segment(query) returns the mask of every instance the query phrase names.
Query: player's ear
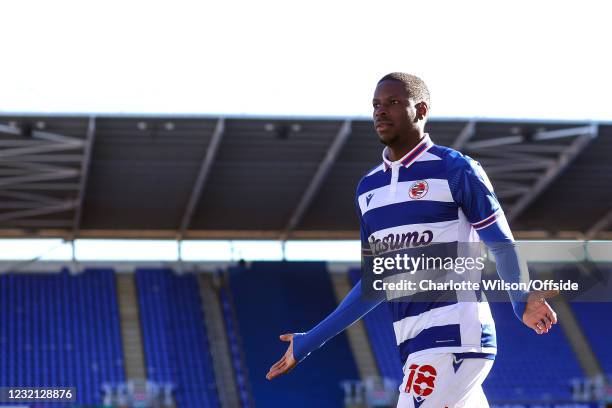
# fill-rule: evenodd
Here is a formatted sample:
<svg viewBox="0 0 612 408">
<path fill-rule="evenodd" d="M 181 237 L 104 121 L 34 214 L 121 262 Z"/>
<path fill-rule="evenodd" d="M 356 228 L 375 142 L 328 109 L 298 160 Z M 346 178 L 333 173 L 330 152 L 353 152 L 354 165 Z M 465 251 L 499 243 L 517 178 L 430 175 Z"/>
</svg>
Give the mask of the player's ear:
<svg viewBox="0 0 612 408">
<path fill-rule="evenodd" d="M 415 105 L 416 111 L 416 118 L 420 120 L 424 120 L 426 117 L 428 113 L 428 107 L 426 103 L 427 102 L 419 102 L 419 103 Z"/>
</svg>

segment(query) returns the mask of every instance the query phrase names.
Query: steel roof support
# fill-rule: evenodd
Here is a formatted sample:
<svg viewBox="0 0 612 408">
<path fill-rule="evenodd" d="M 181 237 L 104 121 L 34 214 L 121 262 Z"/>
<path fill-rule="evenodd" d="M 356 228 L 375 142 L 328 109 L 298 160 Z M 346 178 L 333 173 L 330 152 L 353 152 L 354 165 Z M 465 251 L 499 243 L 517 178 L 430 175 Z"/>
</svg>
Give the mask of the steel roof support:
<svg viewBox="0 0 612 408">
<path fill-rule="evenodd" d="M 557 144 L 546 144 L 538 143 L 536 144 L 525 144 L 507 145 L 503 147 L 503 152 L 508 153 L 530 153 L 553 154 L 559 154 L 565 150 L 566 146 Z M 499 149 L 491 149 L 490 152 L 499 152 Z M 483 149 L 483 151 L 489 151 Z"/>
<path fill-rule="evenodd" d="M 9 134 L 20 136 L 22 133 L 21 129 L 17 127 L 10 126 L 5 124 L 0 124 L 0 133 Z"/>
<path fill-rule="evenodd" d="M 281 236 L 281 240 L 288 239 L 293 230 L 298 226 L 305 212 L 320 189 L 327 175 L 334 163 L 346 141 L 351 133 L 352 124 L 351 120 L 346 120 L 340 128 L 326 154 L 320 164 L 310 183 L 306 189 L 292 215 Z"/>
<path fill-rule="evenodd" d="M 609 211 L 586 232 L 585 236 L 586 240 L 590 240 L 595 238 L 597 234 L 612 225 L 612 209 Z"/>
<path fill-rule="evenodd" d="M 522 171 L 537 170 L 550 168 L 551 164 L 549 163 L 534 162 L 516 163 L 508 162 L 508 164 L 487 165 L 485 160 L 480 160 L 484 166 L 486 171 L 489 176 L 496 174 L 503 176 L 506 172 Z M 556 162 L 551 163 L 554 165 Z"/>
<path fill-rule="evenodd" d="M 537 132 L 534 136 L 533 139 L 538 141 L 543 140 L 557 139 L 567 137 L 579 136 L 584 134 L 588 134 L 593 132 L 593 125 L 586 126 L 570 128 L 554 130 L 544 131 Z"/>
<path fill-rule="evenodd" d="M 586 132 L 576 138 L 559 157 L 538 179 L 528 192 L 527 192 L 513 205 L 507 213 L 508 220 L 511 221 L 517 218 L 558 176 L 588 145 L 597 135 L 597 126 L 589 126 L 582 129 Z"/>
<path fill-rule="evenodd" d="M 65 211 L 70 210 L 75 208 L 77 203 L 74 201 L 68 201 L 63 203 L 40 208 L 23 210 L 4 213 L 0 215 L 0 223 L 5 221 L 31 217 Z"/>
<path fill-rule="evenodd" d="M 79 190 L 80 186 L 78 183 L 26 183 L 10 186 L 10 190 L 22 190 L 29 191 L 33 190 L 54 191 Z"/>
<path fill-rule="evenodd" d="M 452 148 L 456 150 L 461 150 L 466 143 L 473 137 L 475 133 L 476 123 L 473 119 L 465 125 L 455 140 L 453 144 Z"/>
<path fill-rule="evenodd" d="M 20 176 L 0 178 L 0 187 L 2 187 L 32 182 L 55 180 L 70 178 L 78 176 L 81 173 L 75 169 L 67 169 L 51 172 L 45 173 L 31 174 L 24 176 Z"/>
<path fill-rule="evenodd" d="M 60 142 L 42 143 L 34 146 L 22 147 L 16 147 L 10 148 L 0 151 L 0 158 L 5 159 L 3 158 L 13 157 L 31 154 L 37 155 L 36 154 L 76 149 L 84 147 L 85 143 L 84 141 L 77 139 L 72 139 L 75 141 L 67 142 Z"/>
<path fill-rule="evenodd" d="M 0 125 L 0 133 L 8 136 L 0 137 L 0 196 L 9 199 L 3 202 L 2 210 L 9 210 L 0 214 L 0 222 L 3 227 L 15 226 L 30 227 L 66 226 L 66 220 L 42 219 L 33 218 L 38 216 L 69 211 L 78 208 L 78 202 L 72 199 L 67 200 L 35 192 L 33 190 L 69 192 L 72 196 L 72 191 L 82 186 L 67 182 L 54 182 L 62 180 L 69 181 L 83 175 L 83 169 L 62 165 L 69 163 L 83 163 L 87 161 L 86 155 L 80 152 L 89 149 L 93 135 L 92 120 L 89 121 L 87 140 L 39 130 L 33 130 L 26 133 L 19 127 Z M 64 154 L 71 151 L 78 151 L 78 154 Z M 60 164 L 48 164 L 54 162 Z"/>
<path fill-rule="evenodd" d="M 18 200 L 34 202 L 41 204 L 58 204 L 64 201 L 57 198 L 47 196 L 42 194 L 38 194 L 29 192 L 22 192 L 14 191 L 0 190 L 0 197 L 10 198 Z"/>
<path fill-rule="evenodd" d="M 471 142 L 466 145 L 466 149 L 471 150 L 475 150 L 484 148 L 488 148 L 501 146 L 505 146 L 511 144 L 516 144 L 520 143 L 524 141 L 524 137 L 520 135 L 515 135 L 517 136 L 499 137 L 494 138 L 473 142 Z"/>
<path fill-rule="evenodd" d="M 178 236 L 179 241 L 183 237 L 191 222 L 195 210 L 200 199 L 203 188 L 207 180 L 215 158 L 224 134 L 225 126 L 225 118 L 219 118 L 216 125 L 210 142 L 205 154 L 188 202 L 179 227 Z"/>
<path fill-rule="evenodd" d="M 86 142 L 82 160 L 80 173 L 81 177 L 79 185 L 79 193 L 76 204 L 76 208 L 73 220 L 73 224 L 72 235 L 73 239 L 77 234 L 81 224 L 83 204 L 86 190 L 88 177 L 96 131 L 96 122 L 95 117 L 90 117 L 88 123 L 86 138 Z"/>
</svg>

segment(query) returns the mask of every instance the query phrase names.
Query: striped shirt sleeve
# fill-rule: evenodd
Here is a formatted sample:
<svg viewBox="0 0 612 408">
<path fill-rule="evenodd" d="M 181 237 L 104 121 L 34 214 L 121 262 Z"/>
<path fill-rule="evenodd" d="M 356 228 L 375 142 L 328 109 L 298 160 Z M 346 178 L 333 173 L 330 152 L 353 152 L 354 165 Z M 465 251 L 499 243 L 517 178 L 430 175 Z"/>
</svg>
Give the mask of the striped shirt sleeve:
<svg viewBox="0 0 612 408">
<path fill-rule="evenodd" d="M 503 215 L 503 211 L 494 192 L 493 187 L 486 174 L 479 163 L 466 156 L 461 156 L 454 158 L 449 170 L 448 181 L 454 199 L 466 216 L 468 220 L 476 230 L 480 230 L 496 223 Z"/>
</svg>

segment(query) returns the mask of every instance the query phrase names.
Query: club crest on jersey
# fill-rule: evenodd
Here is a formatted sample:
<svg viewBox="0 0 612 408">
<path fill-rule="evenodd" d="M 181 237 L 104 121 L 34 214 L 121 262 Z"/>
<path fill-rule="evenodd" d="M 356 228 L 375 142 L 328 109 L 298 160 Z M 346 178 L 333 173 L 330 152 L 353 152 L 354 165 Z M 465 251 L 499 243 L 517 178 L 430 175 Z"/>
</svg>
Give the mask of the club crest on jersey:
<svg viewBox="0 0 612 408">
<path fill-rule="evenodd" d="M 420 199 L 426 195 L 428 191 L 428 184 L 427 182 L 423 180 L 419 180 L 414 183 L 410 186 L 409 193 L 410 198 L 415 199 Z"/>
</svg>

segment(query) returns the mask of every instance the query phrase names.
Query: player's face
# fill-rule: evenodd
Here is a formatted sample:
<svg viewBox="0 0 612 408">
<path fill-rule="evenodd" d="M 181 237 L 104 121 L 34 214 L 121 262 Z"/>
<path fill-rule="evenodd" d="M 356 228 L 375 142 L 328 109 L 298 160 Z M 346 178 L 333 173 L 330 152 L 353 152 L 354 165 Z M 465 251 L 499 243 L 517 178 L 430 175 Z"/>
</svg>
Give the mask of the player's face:
<svg viewBox="0 0 612 408">
<path fill-rule="evenodd" d="M 410 136 L 416 130 L 416 111 L 413 100 L 409 96 L 402 82 L 394 80 L 386 80 L 379 83 L 375 91 L 373 99 L 373 116 L 375 129 L 382 143 L 389 146 L 401 141 L 405 138 Z"/>
</svg>

